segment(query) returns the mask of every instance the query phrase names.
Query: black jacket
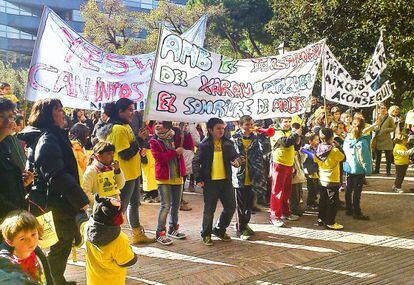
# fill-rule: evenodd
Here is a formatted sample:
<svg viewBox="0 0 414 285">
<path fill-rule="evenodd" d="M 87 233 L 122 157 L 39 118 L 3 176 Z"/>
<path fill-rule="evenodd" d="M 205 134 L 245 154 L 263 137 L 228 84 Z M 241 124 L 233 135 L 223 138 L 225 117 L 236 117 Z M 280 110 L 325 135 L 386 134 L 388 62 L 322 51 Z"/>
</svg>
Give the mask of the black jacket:
<svg viewBox="0 0 414 285">
<path fill-rule="evenodd" d="M 27 204 L 25 200 L 25 195 L 26 195 L 23 184 L 22 176 L 22 172 L 19 167 L 12 162 L 11 157 L 11 150 L 9 146 L 3 141 L 0 144 L 0 222 L 10 211 L 14 210 L 23 209 L 27 209 Z"/>
<path fill-rule="evenodd" d="M 30 194 L 30 198 L 38 204 L 46 208 L 51 208 L 54 214 L 54 218 L 74 216 L 78 213 L 80 209 L 89 203 L 88 198 L 80 186 L 77 163 L 73 153 L 72 147 L 65 130 L 55 127 L 47 129 L 40 129 L 33 127 L 27 127 L 17 136 L 22 140 L 26 141 L 28 149 L 28 161 L 29 169 L 35 171 L 35 179 Z"/>
<path fill-rule="evenodd" d="M 193 160 L 193 172 L 196 182 L 206 182 L 211 181 L 211 173 L 214 154 L 214 143 L 212 138 L 208 136 L 201 142 L 198 148 L 197 152 Z M 231 182 L 232 177 L 232 173 L 231 162 L 235 160 L 239 156 L 234 146 L 233 142 L 229 139 L 223 136 L 222 141 L 222 148 L 224 164 L 226 172 L 226 179 Z"/>
</svg>

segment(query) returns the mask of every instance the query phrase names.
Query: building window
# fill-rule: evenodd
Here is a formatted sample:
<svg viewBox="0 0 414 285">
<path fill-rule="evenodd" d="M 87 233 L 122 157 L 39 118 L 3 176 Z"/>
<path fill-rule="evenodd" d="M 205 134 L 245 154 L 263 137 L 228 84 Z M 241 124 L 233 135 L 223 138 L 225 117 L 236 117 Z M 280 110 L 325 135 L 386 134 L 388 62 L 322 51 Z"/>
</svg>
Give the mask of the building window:
<svg viewBox="0 0 414 285">
<path fill-rule="evenodd" d="M 18 15 L 25 16 L 32 16 L 37 17 L 37 15 L 33 14 L 31 10 L 30 9 L 25 7 L 24 9 L 19 5 L 13 4 L 9 2 L 2 0 L 0 0 L 0 12 L 4 12 L 8 14 Z"/>
<path fill-rule="evenodd" d="M 80 10 L 73 10 L 72 13 L 72 21 L 80 22 L 84 22 L 84 20 L 81 15 Z"/>
<path fill-rule="evenodd" d="M 2 37 L 14 39 L 18 39 L 35 40 L 36 38 L 37 37 L 31 34 L 27 33 L 26 33 L 12 27 L 4 25 L 0 25 L 0 37 Z"/>
</svg>

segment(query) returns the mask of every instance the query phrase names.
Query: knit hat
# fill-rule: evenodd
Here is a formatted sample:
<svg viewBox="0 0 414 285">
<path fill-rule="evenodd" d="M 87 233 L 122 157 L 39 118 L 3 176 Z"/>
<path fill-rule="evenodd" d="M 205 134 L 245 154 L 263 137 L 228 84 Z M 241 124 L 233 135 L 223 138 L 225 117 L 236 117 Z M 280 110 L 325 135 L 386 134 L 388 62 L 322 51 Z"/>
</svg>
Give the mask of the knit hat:
<svg viewBox="0 0 414 285">
<path fill-rule="evenodd" d="M 114 202 L 120 202 L 115 200 L 114 198 L 106 197 L 99 197 L 99 195 L 95 195 L 95 201 L 94 208 L 92 216 L 93 220 L 99 223 L 110 226 L 118 226 L 123 223 L 122 210 L 122 206 L 120 203 L 119 206 L 114 205 Z"/>
</svg>

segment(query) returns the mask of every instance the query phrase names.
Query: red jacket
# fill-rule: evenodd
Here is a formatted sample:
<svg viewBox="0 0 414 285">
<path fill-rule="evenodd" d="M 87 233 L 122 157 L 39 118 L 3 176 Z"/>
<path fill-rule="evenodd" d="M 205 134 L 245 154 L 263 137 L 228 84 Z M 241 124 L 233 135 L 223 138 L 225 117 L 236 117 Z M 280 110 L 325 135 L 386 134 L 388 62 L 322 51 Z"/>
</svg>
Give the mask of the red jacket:
<svg viewBox="0 0 414 285">
<path fill-rule="evenodd" d="M 175 150 L 170 150 L 166 147 L 162 141 L 155 136 L 153 136 L 149 142 L 151 151 L 153 156 L 155 160 L 155 175 L 157 180 L 165 180 L 170 178 L 170 166 L 171 160 L 177 157 L 177 154 Z M 185 163 L 182 155 L 178 156 L 180 172 L 180 176 L 184 177 L 186 172 Z"/>
</svg>

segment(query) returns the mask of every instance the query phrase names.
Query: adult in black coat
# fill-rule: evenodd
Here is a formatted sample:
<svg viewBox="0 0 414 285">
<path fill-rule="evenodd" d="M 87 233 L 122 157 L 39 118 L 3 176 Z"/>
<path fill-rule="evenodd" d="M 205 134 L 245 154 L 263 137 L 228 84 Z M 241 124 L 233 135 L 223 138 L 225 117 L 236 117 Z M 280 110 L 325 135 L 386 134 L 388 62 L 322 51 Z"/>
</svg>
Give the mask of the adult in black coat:
<svg viewBox="0 0 414 285">
<path fill-rule="evenodd" d="M 9 146 L 5 141 L 13 132 L 15 124 L 14 120 L 15 116 L 14 114 L 15 106 L 13 102 L 4 98 L 0 98 L 0 183 L 0 222 L 11 210 L 27 209 L 27 204 L 25 200 L 25 192 L 24 187 L 30 184 L 33 179 L 33 175 L 28 172 L 24 172 L 15 164 L 13 162 L 11 158 L 11 150 Z"/>
<path fill-rule="evenodd" d="M 67 260 L 70 254 L 73 241 L 78 230 L 76 226 L 75 216 L 81 213 L 88 207 L 89 199 L 80 186 L 77 165 L 67 133 L 63 128 L 64 124 L 64 113 L 59 99 L 39 99 L 33 106 L 28 125 L 19 135 L 20 139 L 26 141 L 28 149 L 28 160 L 29 168 L 35 171 L 35 180 L 29 195 L 31 200 L 48 211 L 52 211 L 59 242 L 51 247 L 48 257 L 52 275 L 56 284 L 72 284 L 64 279 Z M 36 214 L 37 207 L 32 207 L 31 211 Z"/>
</svg>

